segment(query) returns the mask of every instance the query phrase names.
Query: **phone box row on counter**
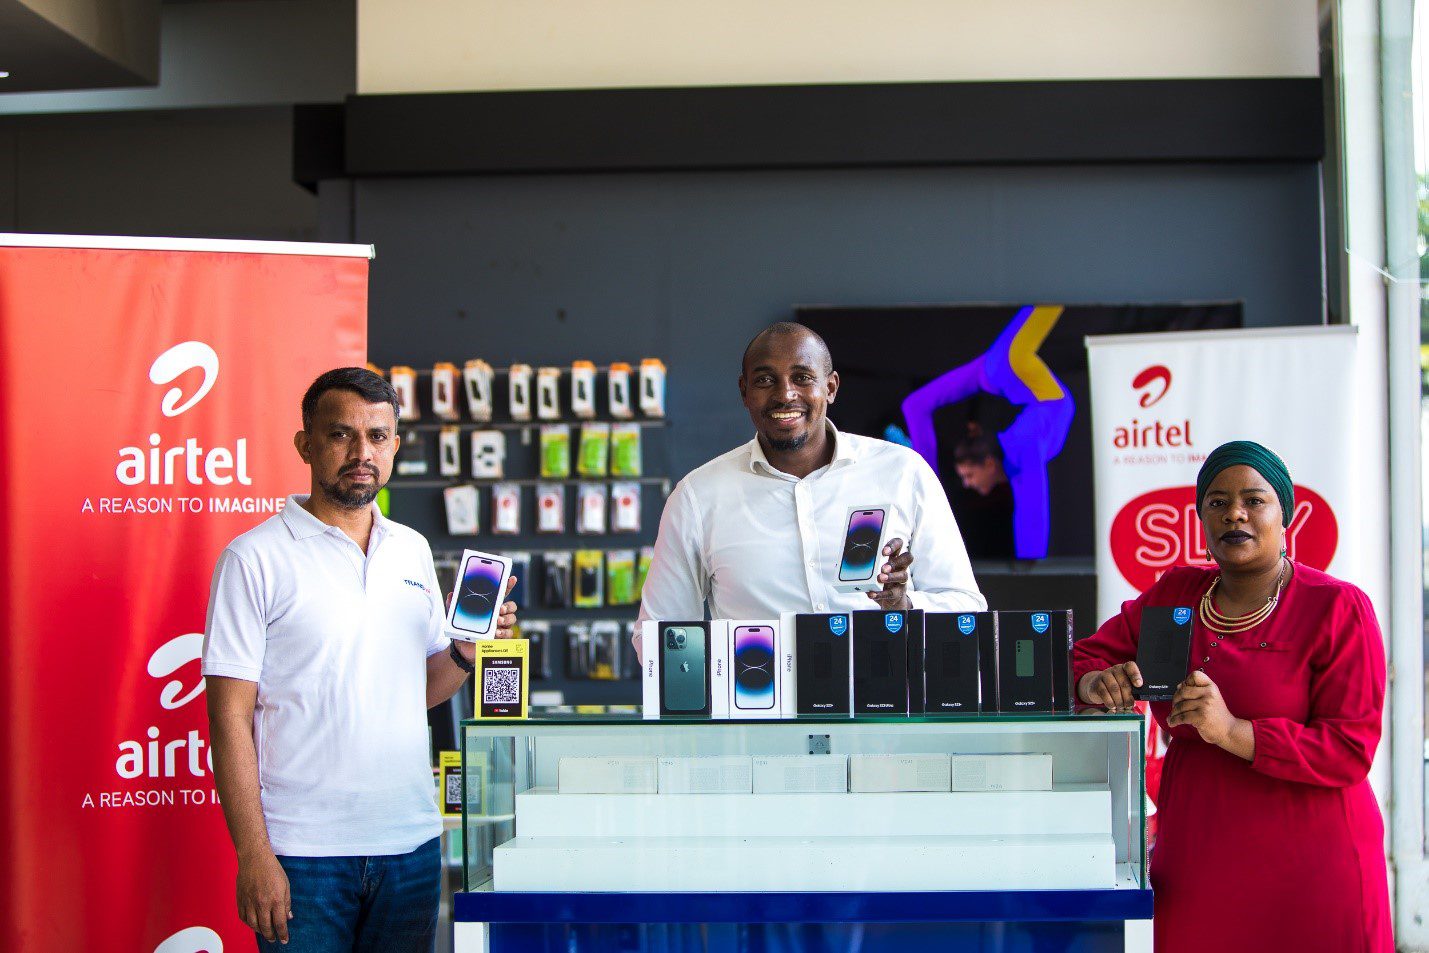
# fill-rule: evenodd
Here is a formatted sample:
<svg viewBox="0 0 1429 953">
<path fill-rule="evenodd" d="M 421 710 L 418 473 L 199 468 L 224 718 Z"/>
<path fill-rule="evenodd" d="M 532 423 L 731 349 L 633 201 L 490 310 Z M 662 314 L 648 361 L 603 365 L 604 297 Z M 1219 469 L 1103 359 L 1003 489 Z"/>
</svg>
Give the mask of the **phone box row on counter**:
<svg viewBox="0 0 1429 953">
<path fill-rule="evenodd" d="M 642 630 L 644 717 L 648 718 L 777 718 L 797 715 L 847 717 L 1071 711 L 1072 704 L 1070 662 L 1072 619 L 1071 610 L 947 613 L 869 610 L 816 614 L 785 613 L 779 620 L 646 621 Z"/>
<path fill-rule="evenodd" d="M 793 715 L 791 682 L 793 671 L 792 653 L 781 638 L 779 620 L 646 621 L 642 624 L 642 654 L 644 662 L 642 685 L 643 712 L 646 718 L 723 718 L 754 719 L 787 717 Z"/>
</svg>

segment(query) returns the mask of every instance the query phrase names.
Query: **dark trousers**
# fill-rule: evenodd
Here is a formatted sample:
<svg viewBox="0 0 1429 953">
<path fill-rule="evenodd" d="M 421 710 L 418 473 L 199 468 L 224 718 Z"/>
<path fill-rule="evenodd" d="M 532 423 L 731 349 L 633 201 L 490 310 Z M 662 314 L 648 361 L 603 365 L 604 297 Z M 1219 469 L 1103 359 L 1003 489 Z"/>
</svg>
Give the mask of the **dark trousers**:
<svg viewBox="0 0 1429 953">
<path fill-rule="evenodd" d="M 408 854 L 379 856 L 329 857 L 278 856 L 289 880 L 293 918 L 288 921 L 289 944 L 269 943 L 257 936 L 258 950 L 269 953 L 432 953 L 440 895 L 441 865 L 439 839 L 434 838 Z"/>
</svg>

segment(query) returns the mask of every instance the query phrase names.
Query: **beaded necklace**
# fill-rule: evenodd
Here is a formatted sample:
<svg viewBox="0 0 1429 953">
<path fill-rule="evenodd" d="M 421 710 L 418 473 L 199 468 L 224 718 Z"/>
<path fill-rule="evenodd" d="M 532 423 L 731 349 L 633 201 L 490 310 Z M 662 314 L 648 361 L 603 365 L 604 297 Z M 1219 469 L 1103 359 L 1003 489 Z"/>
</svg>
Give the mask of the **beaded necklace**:
<svg viewBox="0 0 1429 953">
<path fill-rule="evenodd" d="M 1218 575 L 1199 602 L 1199 616 L 1202 623 L 1206 628 L 1218 634 L 1237 634 L 1255 627 L 1268 618 L 1277 606 L 1283 587 L 1287 560 L 1282 557 L 1280 568 L 1275 589 L 1264 605 L 1249 613 L 1238 616 L 1231 616 L 1220 613 L 1213 605 L 1213 595 L 1222 577 Z"/>
</svg>

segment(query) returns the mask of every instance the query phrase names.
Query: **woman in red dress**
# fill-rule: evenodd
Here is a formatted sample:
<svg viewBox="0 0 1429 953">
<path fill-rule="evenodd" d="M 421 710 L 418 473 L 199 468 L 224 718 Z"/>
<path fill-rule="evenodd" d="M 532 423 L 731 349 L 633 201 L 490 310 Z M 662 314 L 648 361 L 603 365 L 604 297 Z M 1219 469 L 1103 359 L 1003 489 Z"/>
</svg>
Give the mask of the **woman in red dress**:
<svg viewBox="0 0 1429 953">
<path fill-rule="evenodd" d="M 1279 458 L 1261 445 L 1239 440 L 1213 450 L 1198 475 L 1196 501 L 1214 568 L 1174 568 L 1074 649 L 1074 673 L 1080 702 L 1112 709 L 1131 709 L 1141 677 L 1134 662 L 1143 606 L 1192 607 L 1191 671 L 1171 702 L 1152 702 L 1151 711 L 1170 738 L 1160 787 L 1159 828 L 1149 871 L 1155 894 L 1154 936 L 1157 953 L 1293 950 L 1299 953 L 1393 953 L 1381 814 L 1366 777 L 1380 738 L 1386 671 L 1381 634 L 1370 601 L 1359 588 L 1286 558 L 1285 531 L 1294 508 L 1292 480 Z"/>
</svg>

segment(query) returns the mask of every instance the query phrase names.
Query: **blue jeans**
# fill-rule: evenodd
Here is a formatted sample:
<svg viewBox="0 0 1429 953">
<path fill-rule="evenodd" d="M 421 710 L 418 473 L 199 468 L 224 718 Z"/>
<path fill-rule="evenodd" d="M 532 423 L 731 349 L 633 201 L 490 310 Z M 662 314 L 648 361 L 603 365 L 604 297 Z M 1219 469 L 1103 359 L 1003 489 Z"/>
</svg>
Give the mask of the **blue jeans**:
<svg viewBox="0 0 1429 953">
<path fill-rule="evenodd" d="M 277 857 L 289 880 L 293 918 L 288 921 L 289 944 L 270 943 L 257 936 L 258 949 L 266 953 L 429 953 L 433 949 L 440 894 L 441 863 L 439 841 L 436 837 L 406 855 L 325 857 L 281 856 Z"/>
</svg>

